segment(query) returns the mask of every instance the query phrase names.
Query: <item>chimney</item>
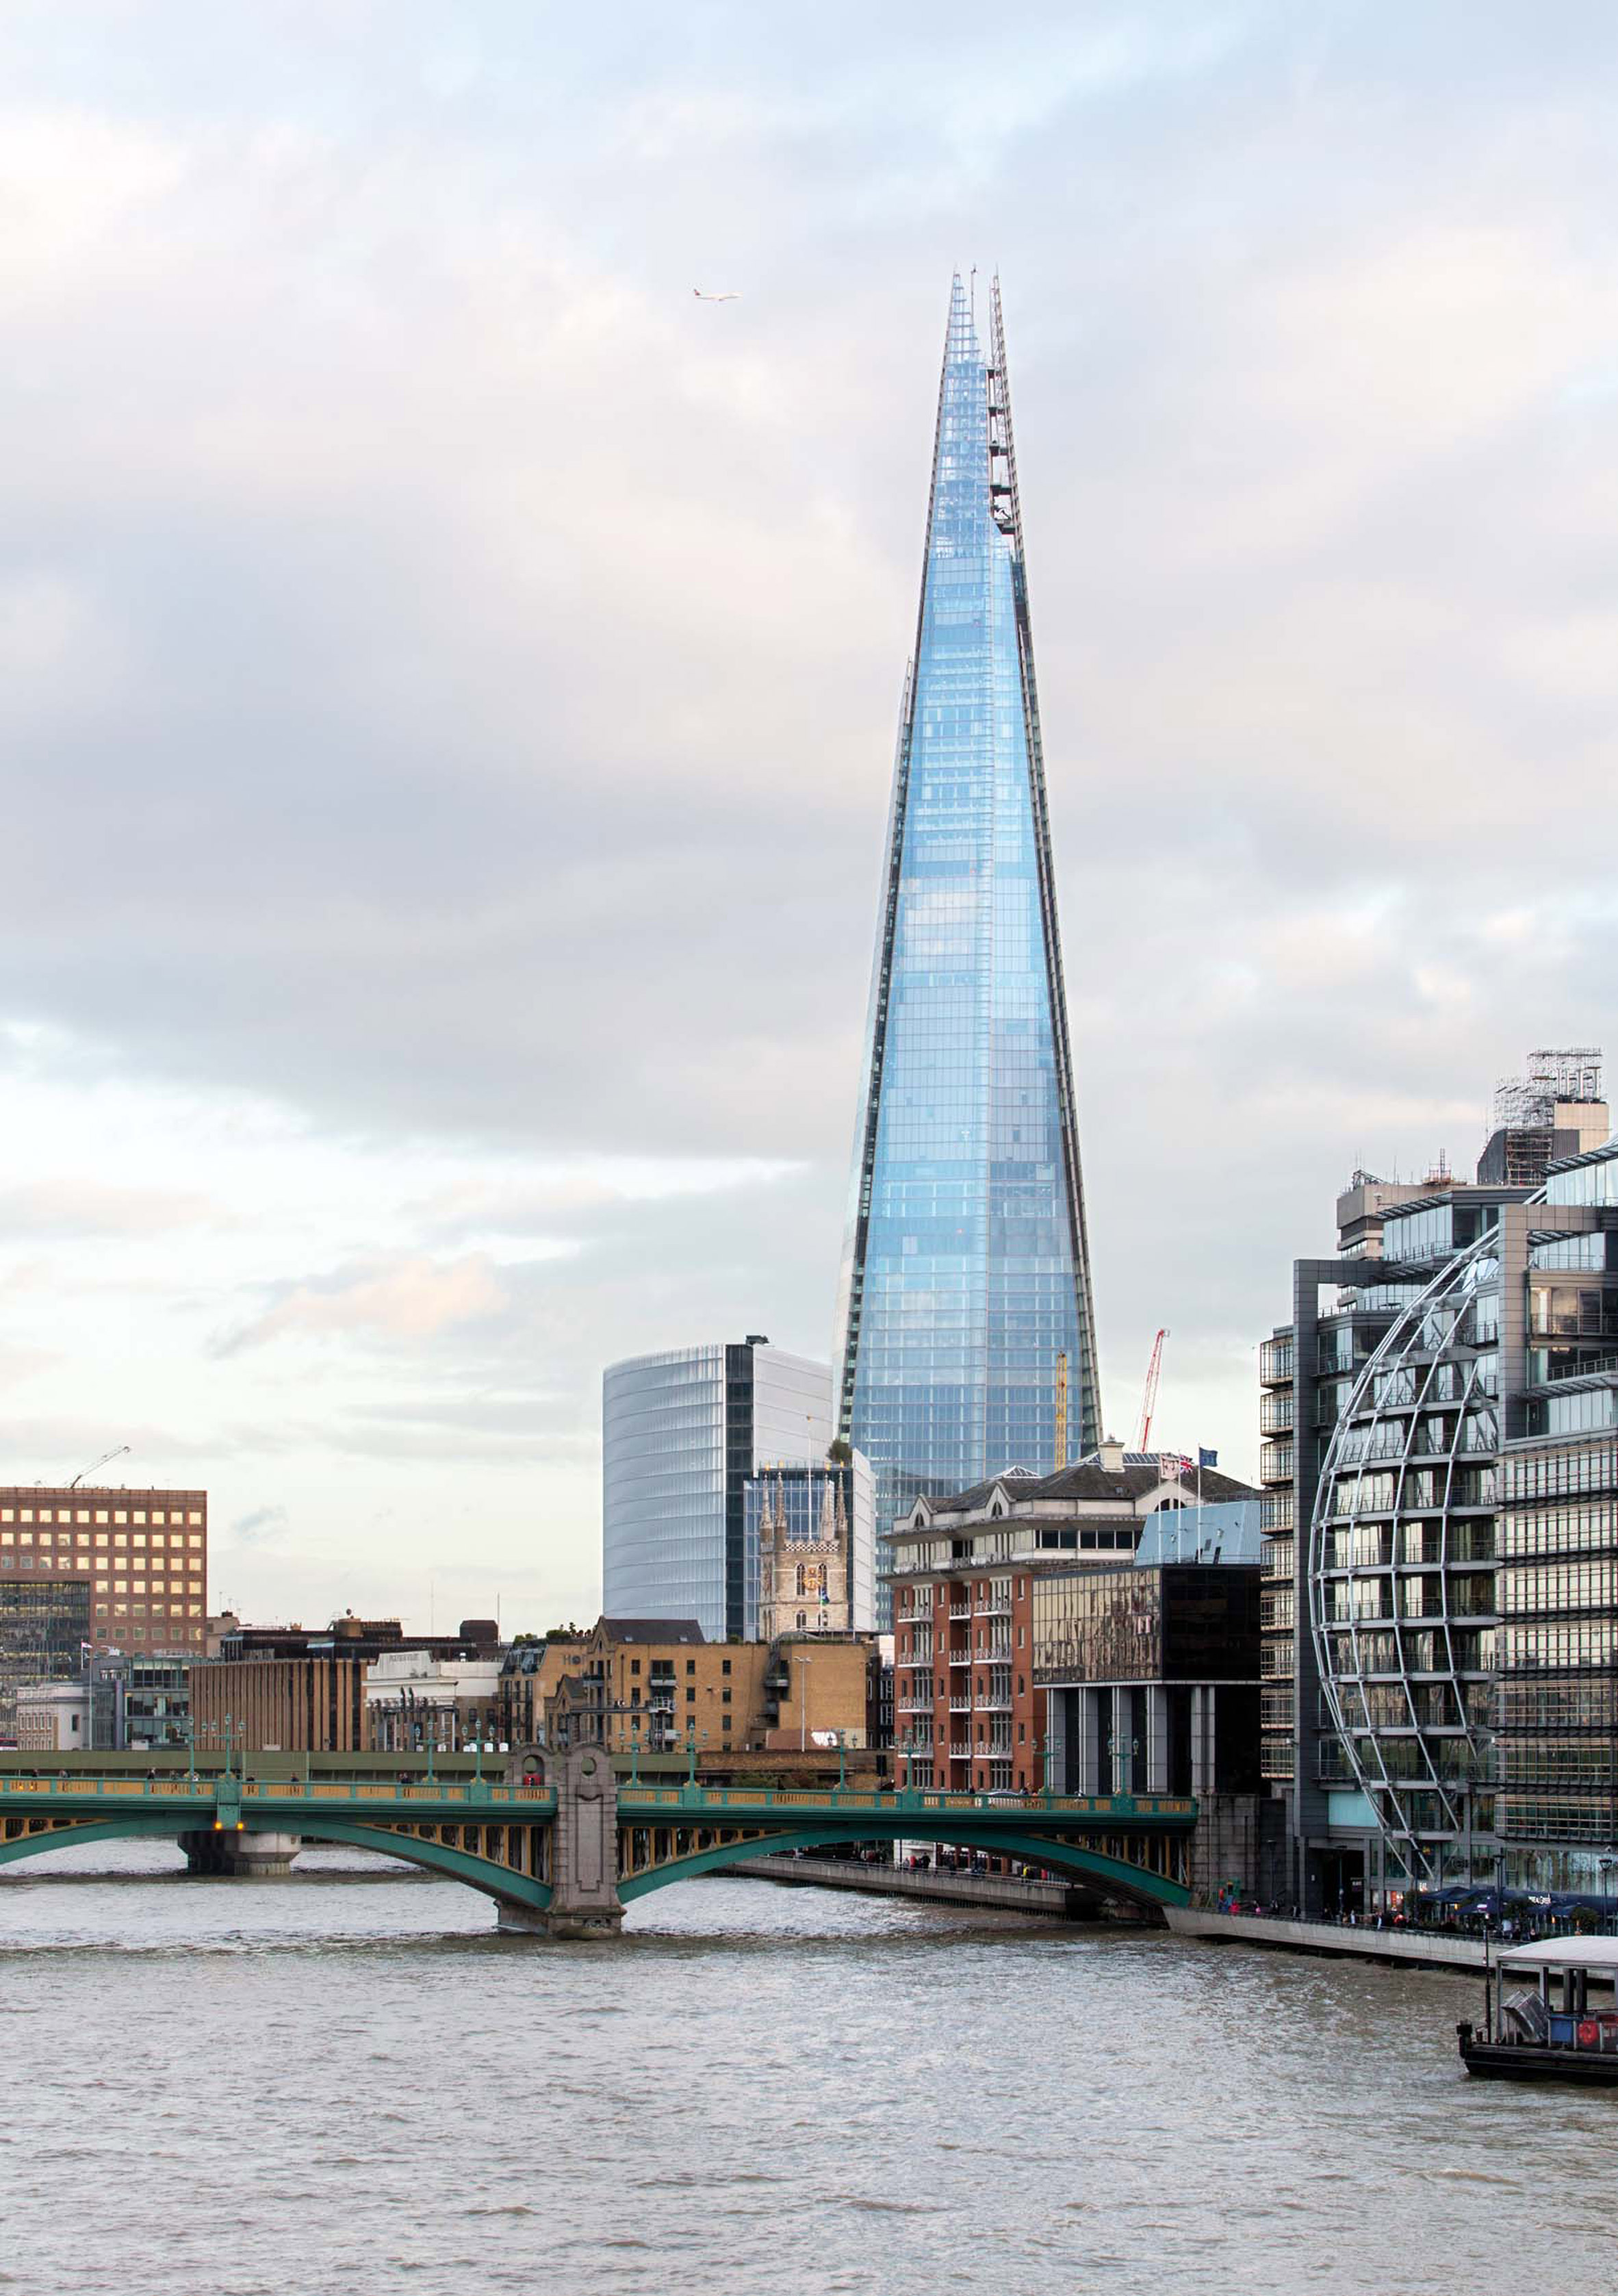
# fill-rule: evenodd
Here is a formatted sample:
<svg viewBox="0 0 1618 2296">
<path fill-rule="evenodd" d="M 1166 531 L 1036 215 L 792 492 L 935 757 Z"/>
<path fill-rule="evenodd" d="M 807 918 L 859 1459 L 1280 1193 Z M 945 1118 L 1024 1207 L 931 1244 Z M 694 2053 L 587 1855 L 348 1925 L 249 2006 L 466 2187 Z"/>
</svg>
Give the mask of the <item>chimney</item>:
<svg viewBox="0 0 1618 2296">
<path fill-rule="evenodd" d="M 1099 1463 L 1106 1472 L 1120 1475 L 1124 1471 L 1125 1453 L 1123 1442 L 1110 1436 L 1103 1439 L 1097 1454 Z"/>
</svg>

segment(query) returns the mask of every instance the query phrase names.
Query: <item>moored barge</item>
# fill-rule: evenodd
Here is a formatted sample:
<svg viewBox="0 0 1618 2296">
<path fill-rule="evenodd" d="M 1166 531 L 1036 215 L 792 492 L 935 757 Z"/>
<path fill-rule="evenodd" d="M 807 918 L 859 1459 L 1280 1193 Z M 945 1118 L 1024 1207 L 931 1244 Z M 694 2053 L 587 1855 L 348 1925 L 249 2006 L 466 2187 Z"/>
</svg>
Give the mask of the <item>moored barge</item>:
<svg viewBox="0 0 1618 2296">
<path fill-rule="evenodd" d="M 1464 2021 L 1457 2028 L 1461 2059 L 1468 2074 L 1477 2077 L 1618 2087 L 1618 1935 L 1548 1940 L 1510 1948 L 1500 1955 L 1492 1976 L 1498 1982 L 1498 2014 L 1489 1976 L 1485 1980 L 1484 2022 L 1481 2030 Z M 1610 1998 L 1600 2007 L 1591 2005 L 1591 1984 L 1605 1987 Z"/>
</svg>

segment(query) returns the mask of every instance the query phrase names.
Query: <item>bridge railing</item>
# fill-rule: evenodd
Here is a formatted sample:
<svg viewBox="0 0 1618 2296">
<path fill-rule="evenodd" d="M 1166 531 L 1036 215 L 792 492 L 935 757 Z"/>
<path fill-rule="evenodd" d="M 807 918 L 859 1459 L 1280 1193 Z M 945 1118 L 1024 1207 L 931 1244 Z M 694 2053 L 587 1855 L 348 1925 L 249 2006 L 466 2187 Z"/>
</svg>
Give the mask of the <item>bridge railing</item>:
<svg viewBox="0 0 1618 2296">
<path fill-rule="evenodd" d="M 651 1787 L 619 1782 L 619 1807 L 638 1811 L 647 1808 L 724 1810 L 767 1808 L 927 1817 L 978 1812 L 1007 1818 L 1037 1818 L 1047 1814 L 1111 1821 L 1124 1818 L 1195 1820 L 1197 1804 L 1189 1798 L 1162 1795 L 1072 1796 L 998 1792 L 955 1793 L 914 1790 L 884 1791 L 846 1787 L 818 1791 L 774 1787 Z"/>
<path fill-rule="evenodd" d="M 222 1782 L 239 1792 L 243 1802 L 353 1803 L 359 1801 L 396 1803 L 551 1806 L 554 1795 L 543 1786 L 512 1786 L 491 1781 L 426 1782 L 413 1779 L 408 1783 L 371 1780 L 241 1779 L 230 1774 L 165 1774 L 153 1777 L 65 1772 L 37 1776 L 0 1775 L 0 1799 L 38 1800 L 41 1796 L 127 1800 L 155 1798 L 213 1802 Z"/>
</svg>

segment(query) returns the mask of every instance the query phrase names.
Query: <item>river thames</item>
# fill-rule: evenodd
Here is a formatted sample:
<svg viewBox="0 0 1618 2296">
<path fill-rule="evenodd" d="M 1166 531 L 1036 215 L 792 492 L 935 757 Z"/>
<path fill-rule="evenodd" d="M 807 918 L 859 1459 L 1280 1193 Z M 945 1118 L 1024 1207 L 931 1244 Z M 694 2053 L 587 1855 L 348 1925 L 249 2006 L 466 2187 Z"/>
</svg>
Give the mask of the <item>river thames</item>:
<svg viewBox="0 0 1618 2296">
<path fill-rule="evenodd" d="M 331 2291 L 479 2296 L 483 2291 L 1274 2291 L 1354 2284 L 1384 2296 L 1527 2285 L 1581 2293 L 1610 2284 L 1618 2251 L 1618 2101 L 1466 2082 L 1455 2058 L 1454 2021 L 1477 2010 L 1480 1987 L 1465 1977 L 1347 1964 L 721 1879 L 674 1888 L 633 1908 L 621 1944 L 560 1946 L 497 1937 L 488 1903 L 460 1887 L 326 1850 L 284 1883 L 191 1882 L 168 1850 L 115 1844 L 0 1873 L 0 2029 L 6 2064 L 0 2287 L 47 2296 L 280 2296 Z"/>
</svg>

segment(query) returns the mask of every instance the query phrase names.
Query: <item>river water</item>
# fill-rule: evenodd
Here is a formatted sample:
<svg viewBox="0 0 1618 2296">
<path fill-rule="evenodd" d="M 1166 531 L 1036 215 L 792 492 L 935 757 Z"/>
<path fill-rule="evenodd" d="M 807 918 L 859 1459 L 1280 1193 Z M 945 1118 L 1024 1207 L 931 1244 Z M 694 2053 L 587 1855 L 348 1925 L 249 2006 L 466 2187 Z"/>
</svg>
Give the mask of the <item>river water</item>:
<svg viewBox="0 0 1618 2296">
<path fill-rule="evenodd" d="M 1475 1980 L 1305 1959 L 719 1878 L 642 1900 L 617 1945 L 559 1946 L 496 1936 L 488 1903 L 463 1888 L 332 1850 L 306 1855 L 306 1873 L 282 1883 L 189 1881 L 167 1849 L 128 1843 L 0 1870 L 0 2038 L 6 2077 L 0 2169 L 0 2288 L 47 2296 L 306 2296 L 326 2291 L 482 2296 L 482 2292 L 1142 2291 L 1273 2292 L 1358 2285 L 1383 2296 L 1524 2287 L 1581 2296 L 1618 2276 L 1618 2098 L 1466 2082 L 1455 2057 L 1453 2021 L 1479 2005 Z"/>
</svg>

